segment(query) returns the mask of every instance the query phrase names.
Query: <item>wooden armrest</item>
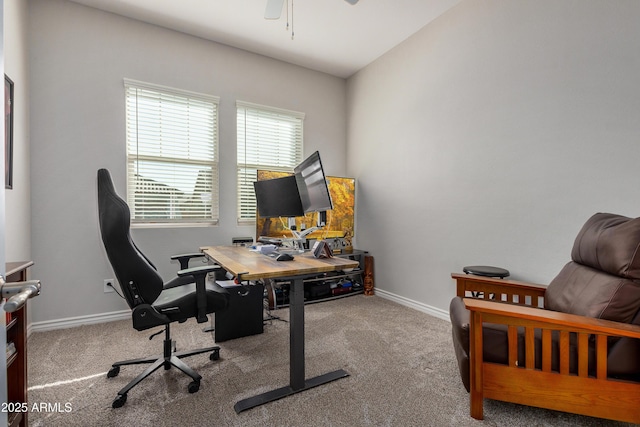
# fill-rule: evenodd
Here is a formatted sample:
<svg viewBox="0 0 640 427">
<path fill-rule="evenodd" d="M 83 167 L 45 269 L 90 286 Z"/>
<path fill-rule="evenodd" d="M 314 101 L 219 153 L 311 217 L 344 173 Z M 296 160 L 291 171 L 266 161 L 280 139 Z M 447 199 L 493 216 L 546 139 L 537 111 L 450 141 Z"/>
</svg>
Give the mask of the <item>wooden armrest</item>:
<svg viewBox="0 0 640 427">
<path fill-rule="evenodd" d="M 487 300 L 495 300 L 509 302 L 513 302 L 522 305 L 540 306 L 543 302 L 539 300 L 544 296 L 546 290 L 546 286 L 518 281 L 472 275 L 466 274 L 452 273 L 451 277 L 456 281 L 456 294 L 460 297 L 478 296 Z"/>
<path fill-rule="evenodd" d="M 640 340 L 640 326 L 558 312 L 537 308 L 471 298 L 463 298 L 464 304 L 470 312 L 469 357 L 471 416 L 477 419 L 483 419 L 483 399 L 487 398 L 563 411 L 636 423 L 640 421 L 638 414 L 640 383 L 631 379 L 623 381 L 616 377 L 609 377 L 609 337 L 625 337 Z M 484 359 L 485 322 L 506 325 L 506 363 Z"/>
<path fill-rule="evenodd" d="M 640 326 L 600 319 L 536 308 L 471 298 L 464 298 L 465 307 L 472 312 L 482 313 L 483 322 L 506 324 L 516 326 L 525 326 L 539 328 L 552 324 L 554 330 L 565 330 L 573 332 L 578 332 L 634 338 L 640 339 Z"/>
<path fill-rule="evenodd" d="M 520 281 L 503 279 L 457 273 L 452 273 L 451 277 L 458 282 L 473 284 L 486 284 L 506 288 L 529 289 L 537 292 L 542 291 L 543 294 L 546 289 L 546 285 L 534 284 Z"/>
</svg>

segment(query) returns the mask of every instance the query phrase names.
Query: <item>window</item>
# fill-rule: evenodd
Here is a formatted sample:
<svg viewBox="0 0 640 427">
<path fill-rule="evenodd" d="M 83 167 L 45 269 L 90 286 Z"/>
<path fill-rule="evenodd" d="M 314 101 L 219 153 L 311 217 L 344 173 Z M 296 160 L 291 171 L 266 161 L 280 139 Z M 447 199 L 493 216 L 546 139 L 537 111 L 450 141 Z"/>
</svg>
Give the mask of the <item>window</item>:
<svg viewBox="0 0 640 427">
<path fill-rule="evenodd" d="M 125 79 L 126 107 L 127 173 L 127 197 L 133 223 L 217 223 L 219 211 L 218 202 L 218 104 L 219 98 Z"/>
<path fill-rule="evenodd" d="M 238 223 L 254 223 L 256 215 L 256 203 L 253 182 L 257 180 L 257 170 L 263 170 L 293 172 L 293 168 L 302 161 L 303 147 L 303 127 L 304 113 L 296 112 L 237 101 L 237 141 Z"/>
</svg>

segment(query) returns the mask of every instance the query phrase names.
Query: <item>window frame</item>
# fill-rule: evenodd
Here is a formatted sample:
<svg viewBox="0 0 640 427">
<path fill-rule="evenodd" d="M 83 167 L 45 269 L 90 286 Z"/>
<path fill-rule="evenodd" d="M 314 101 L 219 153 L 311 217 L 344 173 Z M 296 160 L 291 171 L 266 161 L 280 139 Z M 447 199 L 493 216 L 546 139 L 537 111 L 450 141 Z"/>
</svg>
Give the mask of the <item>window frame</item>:
<svg viewBox="0 0 640 427">
<path fill-rule="evenodd" d="M 131 227 L 136 228 L 187 227 L 198 227 L 214 225 L 218 225 L 220 216 L 219 172 L 219 97 L 125 78 L 123 81 L 125 89 L 125 140 L 126 162 L 126 199 L 131 211 Z M 138 144 L 140 136 L 139 129 L 139 109 L 138 100 L 130 100 L 130 90 L 141 91 L 155 92 L 160 100 L 162 96 L 169 97 L 174 97 L 189 106 L 187 111 L 194 103 L 211 109 L 205 111 L 211 118 L 203 121 L 211 136 L 211 145 L 206 147 L 211 158 L 204 159 L 155 153 L 151 154 L 141 153 Z M 206 211 L 209 215 L 201 217 L 171 218 L 144 218 L 136 217 L 135 198 L 135 190 L 137 182 L 133 181 L 135 164 L 139 161 L 166 163 L 185 167 L 196 166 L 211 168 L 211 205 Z M 188 139 L 184 146 L 176 145 L 166 145 L 172 148 L 179 147 L 183 149 L 191 146 Z M 135 112 L 130 111 L 130 102 L 135 102 Z M 162 147 L 162 135 L 155 143 Z M 158 101 L 158 109 L 162 110 L 162 101 Z M 135 119 L 130 115 L 135 114 Z M 195 186 L 199 178 L 196 178 Z M 154 119 L 149 119 L 148 123 Z M 133 144 L 136 148 L 132 149 Z"/>
<path fill-rule="evenodd" d="M 305 113 L 296 111 L 236 100 L 236 151 L 237 155 L 236 174 L 237 184 L 236 188 L 237 202 L 237 225 L 250 225 L 256 222 L 255 196 L 252 183 L 256 178 L 247 181 L 254 176 L 247 175 L 246 170 L 250 169 L 257 174 L 257 170 L 279 171 L 292 173 L 295 166 L 303 160 L 304 148 L 304 123 Z M 246 114 L 247 110 L 251 110 L 255 113 L 261 115 L 263 119 L 280 117 L 283 122 L 295 123 L 296 128 L 294 132 L 295 136 L 290 149 L 294 154 L 290 163 L 285 165 L 281 164 L 261 162 L 255 163 L 246 163 L 247 157 L 247 131 Z M 253 206 L 253 217 L 248 217 L 246 213 L 250 211 Z M 254 199 L 247 204 L 246 197 Z M 244 120 L 245 126 L 241 128 L 241 120 Z M 271 135 L 274 140 L 279 137 Z"/>
</svg>

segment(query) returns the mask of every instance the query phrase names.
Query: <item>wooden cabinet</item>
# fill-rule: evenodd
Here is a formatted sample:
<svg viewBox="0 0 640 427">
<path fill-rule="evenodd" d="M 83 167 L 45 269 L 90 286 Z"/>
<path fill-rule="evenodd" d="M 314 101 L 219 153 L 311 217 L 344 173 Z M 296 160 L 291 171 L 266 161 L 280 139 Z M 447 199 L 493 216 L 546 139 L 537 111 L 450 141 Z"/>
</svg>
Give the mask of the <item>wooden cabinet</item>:
<svg viewBox="0 0 640 427">
<path fill-rule="evenodd" d="M 15 348 L 15 352 L 7 354 L 7 392 L 8 402 L 13 403 L 27 403 L 27 305 L 25 304 L 22 308 L 12 313 L 3 313 L 7 318 L 6 332 L 7 348 Z M 31 260 L 24 262 L 12 262 L 6 263 L 6 283 L 23 281 L 27 281 L 27 270 L 33 263 Z M 18 426 L 25 427 L 28 425 L 26 411 L 8 413 L 8 427 Z"/>
</svg>

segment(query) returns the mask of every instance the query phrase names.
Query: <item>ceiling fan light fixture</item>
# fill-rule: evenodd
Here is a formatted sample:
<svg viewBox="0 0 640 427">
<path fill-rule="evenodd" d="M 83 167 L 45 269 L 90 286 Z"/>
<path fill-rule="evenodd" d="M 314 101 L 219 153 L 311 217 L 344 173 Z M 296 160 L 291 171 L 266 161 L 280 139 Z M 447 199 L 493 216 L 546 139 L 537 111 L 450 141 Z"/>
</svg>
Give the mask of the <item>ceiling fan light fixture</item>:
<svg viewBox="0 0 640 427">
<path fill-rule="evenodd" d="M 290 13 L 291 21 L 291 39 L 294 40 L 293 16 L 293 12 L 294 0 L 267 0 L 264 18 L 268 20 L 276 20 L 280 19 L 285 1 L 291 1 L 291 9 Z M 287 2 L 287 22 L 286 26 L 287 32 L 289 29 L 289 8 Z M 346 0 L 350 5 L 354 5 L 360 0 Z"/>
<path fill-rule="evenodd" d="M 285 0 L 267 0 L 265 12 L 265 19 L 272 19 L 276 20 L 280 18 Z"/>
</svg>

